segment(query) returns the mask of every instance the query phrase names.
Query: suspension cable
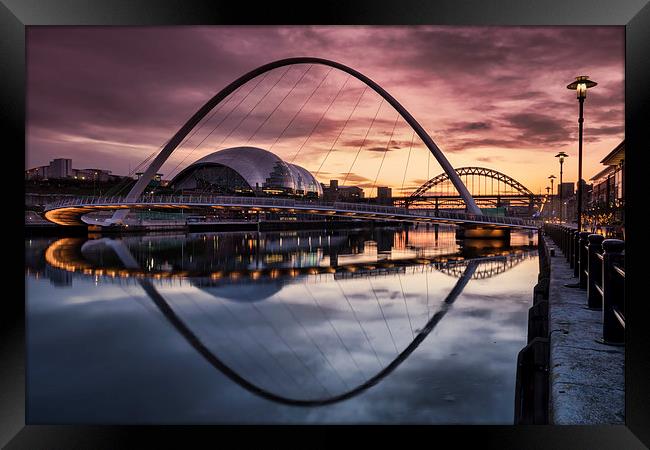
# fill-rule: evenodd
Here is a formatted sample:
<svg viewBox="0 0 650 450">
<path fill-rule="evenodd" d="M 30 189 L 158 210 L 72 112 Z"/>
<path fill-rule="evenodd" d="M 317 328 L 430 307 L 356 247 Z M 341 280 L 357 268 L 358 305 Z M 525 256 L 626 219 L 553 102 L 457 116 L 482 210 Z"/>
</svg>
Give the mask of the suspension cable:
<svg viewBox="0 0 650 450">
<path fill-rule="evenodd" d="M 333 100 L 329 104 L 314 126 L 311 130 L 307 137 L 302 143 L 292 158 L 291 163 L 293 163 L 299 153 L 311 137 L 313 133 L 317 128 L 327 113 L 338 98 L 343 89 L 347 84 L 351 77 L 349 73 L 343 84 L 339 88 Z"/>
<path fill-rule="evenodd" d="M 273 148 L 291 125 L 303 109 L 304 107 L 309 101 L 324 82 L 332 71 L 334 68 L 330 68 L 322 79 L 318 84 L 312 91 L 306 100 L 302 104 L 285 127 L 280 134 L 269 148 L 269 152 Z"/>
<path fill-rule="evenodd" d="M 340 138 L 343 132 L 347 126 L 351 117 L 356 110 L 358 106 L 360 101 L 365 93 L 368 87 L 366 84 L 361 94 L 357 100 L 354 107 L 349 114 L 346 120 L 337 137 L 328 151 L 325 157 L 321 163 L 315 175 L 316 176 L 319 174 L 322 167 L 325 161 L 326 161 L 332 150 Z"/>
<path fill-rule="evenodd" d="M 119 182 L 105 193 L 106 196 L 110 196 L 117 195 L 132 181 L 132 177 L 135 172 L 144 164 L 149 161 L 166 145 L 168 141 L 164 143 L 137 165 L 135 167 L 132 171 L 130 170 L 128 174 Z"/>
<path fill-rule="evenodd" d="M 306 283 L 303 284 L 303 285 L 317 306 L 321 313 L 327 320 L 330 326 L 336 335 L 339 341 L 346 351 L 350 357 L 350 358 L 361 375 L 362 379 L 366 379 L 366 376 L 362 370 L 346 344 L 341 337 L 338 331 L 334 326 L 331 320 L 327 315 Z"/>
<path fill-rule="evenodd" d="M 249 116 L 253 112 L 272 90 L 284 77 L 293 67 L 289 67 L 275 82 L 247 113 L 242 118 L 237 124 L 221 141 L 215 148 L 219 148 Z M 260 81 L 256 84 L 254 88 L 249 91 L 246 97 L 241 100 L 217 126 L 207 135 L 206 135 L 202 141 L 198 143 L 195 149 L 199 147 L 216 129 L 220 125 L 224 122 L 227 118 L 253 91 L 268 75 L 271 72 L 267 72 Z M 201 192 L 200 194 L 204 193 L 211 187 L 208 184 Z M 175 192 L 179 190 L 176 188 Z"/>
<path fill-rule="evenodd" d="M 337 369 L 333 365 L 330 360 L 302 323 L 297 317 L 291 309 L 285 302 L 282 298 L 280 302 L 291 315 L 294 320 L 298 323 L 302 330 L 311 342 L 317 349 L 321 355 L 325 360 L 327 364 L 340 380 L 342 382 L 346 389 L 350 388 L 349 384 L 345 381 Z"/>
<path fill-rule="evenodd" d="M 404 194 L 404 185 L 407 172 L 410 160 L 411 153 L 413 145 L 415 134 L 415 130 L 413 130 L 412 136 L 410 144 L 409 151 L 408 155 L 405 169 L 402 183 L 400 191 L 400 194 L 403 198 Z"/>
<path fill-rule="evenodd" d="M 251 141 L 259 131 L 268 121 L 288 97 L 295 89 L 296 87 L 302 80 L 311 69 L 312 69 L 313 65 L 310 65 L 307 70 L 303 72 L 299 79 L 294 83 L 290 90 L 286 93 L 282 99 L 273 109 L 266 117 L 262 123 L 256 128 L 252 135 L 248 138 L 247 143 Z"/>
<path fill-rule="evenodd" d="M 390 336 L 392 342 L 397 356 L 399 353 L 399 349 L 398 351 L 397 346 L 387 320 L 380 302 L 371 280 L 369 277 L 368 279 L 370 286 L 375 298 L 378 305 L 383 319 Z"/>
<path fill-rule="evenodd" d="M 345 186 L 348 177 L 352 170 L 357 159 L 359 154 L 360 154 L 361 150 L 364 146 L 367 139 L 369 133 L 372 128 L 380 110 L 384 102 L 383 97 L 379 104 L 376 112 L 367 130 L 360 146 L 359 147 L 350 167 L 347 172 L 341 185 L 341 186 Z M 339 196 L 341 191 L 339 190 L 336 194 L 336 200 L 338 201 Z"/>
<path fill-rule="evenodd" d="M 175 150 L 175 154 L 179 154 L 178 150 L 188 143 L 193 136 L 201 129 L 227 104 L 231 102 L 235 95 L 241 88 L 241 85 L 236 91 L 232 93 L 227 101 L 221 103 L 215 108 L 213 110 L 207 118 L 208 119 L 203 120 L 200 125 L 196 126 L 192 131 Z M 173 178 L 172 174 L 193 152 L 199 146 L 195 146 L 192 150 L 187 153 L 180 163 L 177 164 L 169 173 L 169 179 Z M 218 126 L 217 126 L 207 135 L 210 135 Z M 249 93 L 244 98 L 244 99 L 250 94 L 250 90 Z M 219 124 L 225 119 L 224 117 Z"/>
<path fill-rule="evenodd" d="M 358 324 L 366 339 L 376 358 L 380 368 L 380 370 L 384 368 L 375 349 L 366 331 L 358 317 L 348 297 L 345 293 L 340 284 L 338 280 L 335 280 L 338 287 L 349 306 L 357 323 Z"/>
<path fill-rule="evenodd" d="M 430 318 L 429 295 L 429 286 L 428 277 L 429 273 L 427 264 L 426 266 L 425 264 L 425 273 L 426 291 L 426 295 L 427 315 L 427 322 Z"/>
<path fill-rule="evenodd" d="M 172 175 L 176 170 L 205 140 L 217 130 L 230 116 L 251 94 L 257 87 L 260 84 L 264 81 L 270 72 L 266 72 L 257 82 L 237 104 L 232 108 L 230 110 L 194 148 L 170 171 L 170 180 Z M 220 107 L 231 101 L 234 97 L 234 95 L 239 89 L 231 94 L 229 101 L 221 103 Z M 204 124 L 208 122 L 206 121 Z"/>
<path fill-rule="evenodd" d="M 221 304 L 233 319 L 235 319 L 240 326 L 240 330 L 242 328 L 252 341 L 262 348 L 275 363 L 286 376 L 292 379 L 295 384 L 296 385 L 300 386 L 301 384 L 290 371 L 287 371 L 277 358 L 273 352 L 264 344 L 265 341 L 257 338 L 254 334 L 250 332 L 244 321 L 228 307 L 226 301 L 222 301 Z"/>
<path fill-rule="evenodd" d="M 185 292 L 183 294 L 187 300 L 192 303 L 195 307 L 201 311 L 201 317 L 207 317 L 209 321 L 213 324 L 215 329 L 224 329 L 231 341 L 233 341 L 240 348 L 241 352 L 249 356 L 252 361 L 254 361 L 256 366 L 262 369 L 261 373 L 265 375 L 268 379 L 274 383 L 278 382 L 270 375 L 268 371 L 254 356 L 247 352 L 239 340 L 232 337 L 232 332 L 228 331 L 227 327 L 221 326 L 214 318 L 212 314 L 208 313 L 198 302 Z M 216 339 L 218 346 L 227 351 L 229 351 L 234 355 L 236 354 L 230 347 L 221 342 L 220 338 Z M 206 334 L 213 336 L 215 336 L 209 327 Z M 246 365 L 240 361 L 239 365 L 245 369 Z"/>
<path fill-rule="evenodd" d="M 412 323 L 407 303 L 402 283 L 399 273 L 397 274 L 400 286 L 400 287 L 406 310 L 410 328 L 412 333 L 413 338 L 415 335 L 412 325 Z"/>
<path fill-rule="evenodd" d="M 257 102 L 244 116 L 238 123 L 225 137 L 216 147 L 221 147 L 226 141 L 240 126 L 260 104 L 269 94 L 277 84 L 284 79 L 284 78 L 293 68 L 293 66 L 289 66 L 283 73 Z"/>
<path fill-rule="evenodd" d="M 273 323 L 255 304 L 250 304 L 257 312 L 261 317 L 263 317 L 270 326 L 274 332 L 280 339 L 283 343 L 290 351 L 297 361 L 301 363 L 312 375 L 315 380 L 320 384 L 323 389 L 328 395 L 333 395 L 330 391 L 322 382 L 316 375 L 313 370 L 303 359 L 299 357 L 294 348 L 286 341 L 277 328 Z"/>
<path fill-rule="evenodd" d="M 169 141 L 168 139 L 156 150 L 148 156 L 133 169 L 121 183 L 116 186 L 117 190 L 113 195 L 117 195 L 123 191 L 130 183 L 133 175 L 156 155 L 160 152 Z M 184 145 L 215 115 L 227 102 L 223 102 L 219 107 L 215 108 L 207 119 L 206 119 L 188 135 L 178 147 L 179 149 Z M 241 87 L 239 87 L 231 94 L 233 95 L 239 91 Z M 179 166 L 176 166 L 175 170 Z"/>
<path fill-rule="evenodd" d="M 394 132 L 396 128 L 397 123 L 400 117 L 400 114 L 398 113 L 395 120 L 389 139 L 384 150 L 382 160 L 381 162 L 374 181 L 373 184 L 375 190 L 376 188 L 376 192 L 375 196 L 379 196 L 378 195 L 377 181 L 387 153 L 394 134 Z"/>
</svg>

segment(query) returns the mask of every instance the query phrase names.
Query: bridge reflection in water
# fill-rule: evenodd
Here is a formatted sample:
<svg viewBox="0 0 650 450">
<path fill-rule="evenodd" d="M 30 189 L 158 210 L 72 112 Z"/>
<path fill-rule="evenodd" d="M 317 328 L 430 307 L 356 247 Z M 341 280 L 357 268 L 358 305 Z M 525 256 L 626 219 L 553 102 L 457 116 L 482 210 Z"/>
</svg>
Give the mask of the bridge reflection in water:
<svg viewBox="0 0 650 450">
<path fill-rule="evenodd" d="M 435 355 L 438 344 L 443 352 L 449 350 L 449 335 L 459 330 L 443 330 L 442 336 L 435 336 L 453 308 L 467 309 L 458 300 L 468 286 L 507 276 L 511 269 L 535 262 L 536 250 L 526 245 L 503 248 L 460 248 L 453 237 L 453 229 L 408 231 L 395 228 L 353 231 L 282 233 L 232 233 L 130 237 L 114 239 L 65 239 L 52 241 L 40 249 L 42 257 L 34 256 L 29 275 L 46 275 L 59 281 L 67 276 L 71 285 L 90 281 L 102 286 L 118 285 L 131 296 L 142 299 L 142 289 L 146 293 L 148 314 L 164 317 L 168 326 L 204 361 L 251 394 L 280 405 L 317 406 L 346 402 L 380 390 L 381 385 L 408 368 L 408 357 Z M 513 398 L 516 352 L 525 339 L 525 323 L 516 339 L 510 356 L 512 388 L 504 396 Z M 436 367 L 428 367 L 430 380 L 423 386 L 424 390 L 435 384 Z M 510 301 L 499 305 L 498 293 L 490 300 L 512 313 Z M 488 411 L 480 422 L 501 421 Z M 470 308 L 464 313 L 489 315 L 485 310 Z M 212 408 L 228 409 L 217 398 Z M 444 393 L 443 399 L 447 404 L 456 397 Z M 526 296 L 520 302 L 525 317 Z M 262 413 L 251 420 L 266 421 Z M 511 411 L 496 416 L 512 417 Z M 467 375 L 480 380 L 479 373 Z M 527 242 L 528 236 L 522 235 L 521 242 Z M 421 345 L 429 335 L 428 346 Z"/>
</svg>

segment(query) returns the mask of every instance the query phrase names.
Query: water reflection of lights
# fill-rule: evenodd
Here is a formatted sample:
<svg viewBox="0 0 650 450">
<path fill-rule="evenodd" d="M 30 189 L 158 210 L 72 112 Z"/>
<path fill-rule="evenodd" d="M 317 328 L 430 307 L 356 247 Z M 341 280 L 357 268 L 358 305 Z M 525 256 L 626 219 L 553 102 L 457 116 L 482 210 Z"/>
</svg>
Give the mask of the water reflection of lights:
<svg viewBox="0 0 650 450">
<path fill-rule="evenodd" d="M 292 267 L 253 269 L 206 271 L 175 270 L 167 263 L 156 268 L 154 258 L 145 260 L 146 270 L 111 266 L 95 267 L 82 256 L 80 248 L 86 241 L 80 238 L 64 238 L 55 241 L 48 246 L 45 252 L 45 261 L 52 267 L 93 277 L 152 279 L 156 280 L 192 278 L 207 278 L 214 281 L 246 282 L 245 280 L 261 282 L 266 279 L 295 278 L 302 276 L 310 276 L 330 274 L 351 274 L 365 276 L 385 274 L 389 271 L 418 266 L 432 270 L 438 270 L 448 275 L 458 277 L 469 260 L 461 255 L 454 254 L 396 259 L 381 259 L 377 261 L 362 261 L 332 266 L 310 265 L 303 267 Z M 490 277 L 507 270 L 522 260 L 536 255 L 536 249 L 527 247 L 514 249 L 491 249 L 487 256 L 479 258 L 480 267 L 476 276 L 482 278 Z M 288 262 L 295 266 L 297 259 L 293 254 Z M 273 260 L 280 255 L 267 255 Z M 318 264 L 318 260 L 313 260 L 313 264 Z"/>
</svg>

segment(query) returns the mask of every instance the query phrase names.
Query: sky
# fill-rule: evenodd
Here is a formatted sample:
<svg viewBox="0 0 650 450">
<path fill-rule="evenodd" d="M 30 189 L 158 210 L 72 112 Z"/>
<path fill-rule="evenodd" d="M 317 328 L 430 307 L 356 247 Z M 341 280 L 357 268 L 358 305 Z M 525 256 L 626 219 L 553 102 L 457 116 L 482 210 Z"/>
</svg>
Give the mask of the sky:
<svg viewBox="0 0 650 450">
<path fill-rule="evenodd" d="M 547 27 L 369 26 L 263 26 L 87 27 L 29 26 L 27 30 L 27 129 L 26 168 L 48 164 L 52 158 L 71 158 L 73 168 L 102 168 L 124 176 L 161 148 L 204 103 L 233 80 L 263 64 L 286 57 L 313 56 L 341 62 L 373 79 L 402 104 L 430 135 L 454 167 L 480 166 L 506 173 L 536 193 L 545 192 L 551 173 L 559 178 L 558 151 L 569 154 L 564 166 L 564 182 L 577 181 L 578 102 L 574 92 L 565 87 L 579 75 L 587 75 L 599 84 L 588 92 L 585 106 L 583 177 L 588 180 L 603 168 L 599 161 L 624 139 L 624 28 L 583 26 Z M 394 195 L 410 192 L 443 170 L 410 127 L 380 96 L 357 80 L 325 66 L 299 65 L 277 69 L 250 81 L 218 105 L 160 169 L 166 180 L 200 157 L 224 148 L 247 145 L 264 148 L 311 171 L 322 183 L 337 178 L 341 184 L 361 186 L 371 196 L 377 186 L 392 186 Z"/>
</svg>

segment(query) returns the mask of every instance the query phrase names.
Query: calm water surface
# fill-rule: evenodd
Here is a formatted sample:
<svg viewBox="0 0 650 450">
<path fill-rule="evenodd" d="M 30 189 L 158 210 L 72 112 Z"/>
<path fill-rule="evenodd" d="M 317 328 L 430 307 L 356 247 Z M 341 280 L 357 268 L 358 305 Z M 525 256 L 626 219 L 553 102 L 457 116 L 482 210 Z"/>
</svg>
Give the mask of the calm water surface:
<svg viewBox="0 0 650 450">
<path fill-rule="evenodd" d="M 308 231 L 203 233 L 84 238 L 33 238 L 25 240 L 27 301 L 27 411 L 29 423 L 371 423 L 508 424 L 513 423 L 516 357 L 526 342 L 527 317 L 538 272 L 536 238 L 525 232 L 513 234 L 510 247 L 494 241 L 458 242 L 451 227 L 441 228 Z"/>
</svg>

